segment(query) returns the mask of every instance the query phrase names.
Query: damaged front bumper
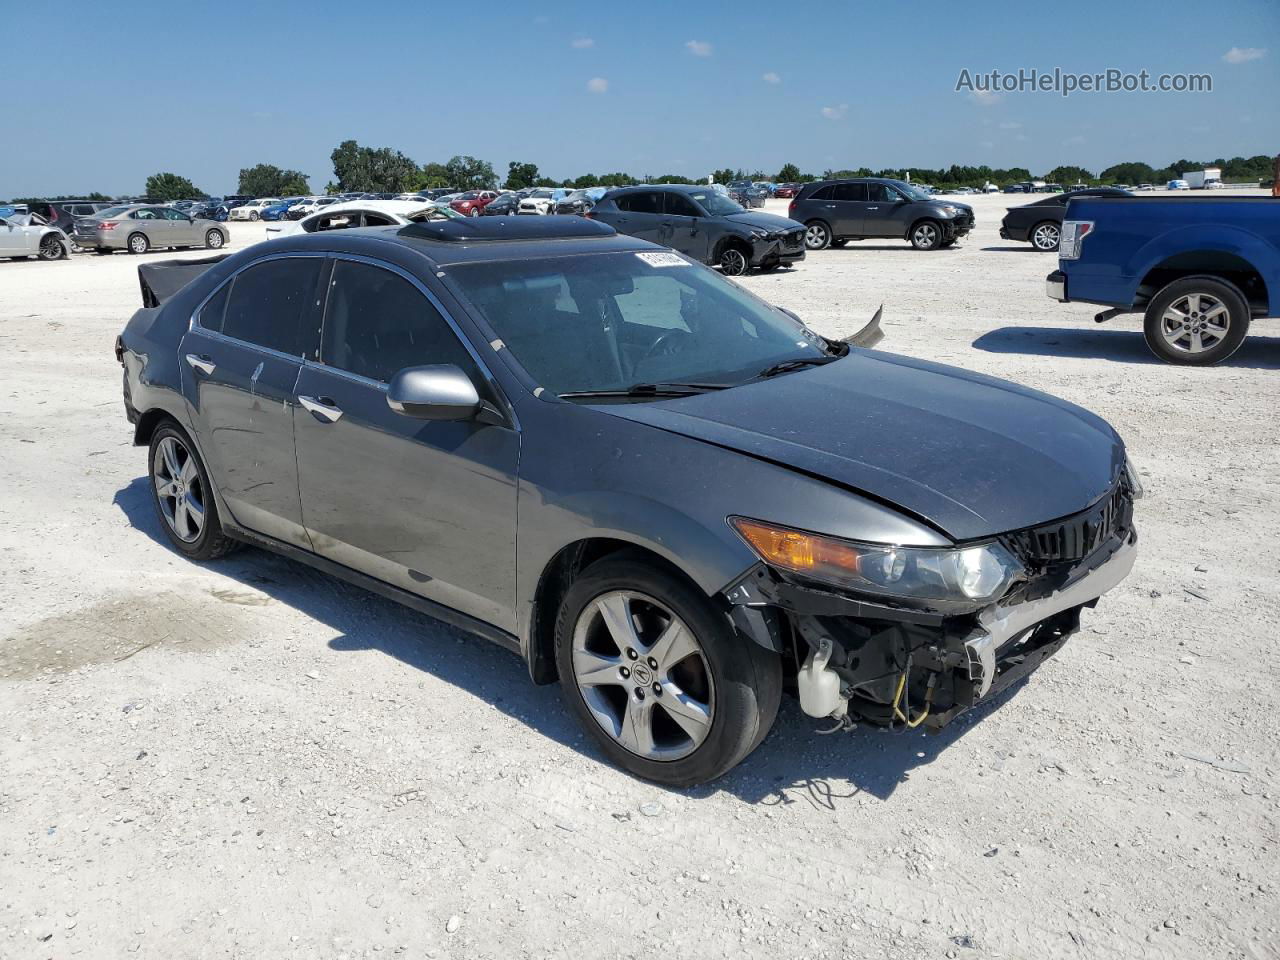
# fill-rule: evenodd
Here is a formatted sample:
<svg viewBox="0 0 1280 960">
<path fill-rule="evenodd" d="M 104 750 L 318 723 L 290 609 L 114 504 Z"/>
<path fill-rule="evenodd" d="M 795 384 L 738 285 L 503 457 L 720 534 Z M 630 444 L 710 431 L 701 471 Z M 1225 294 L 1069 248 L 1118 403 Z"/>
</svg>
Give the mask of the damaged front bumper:
<svg viewBox="0 0 1280 960">
<path fill-rule="evenodd" d="M 736 627 L 756 641 L 795 659 L 796 685 L 805 712 L 818 717 L 856 717 L 873 723 L 941 729 L 961 713 L 1023 679 L 1059 650 L 1080 627 L 1080 610 L 1091 607 L 1130 573 L 1137 555 L 1136 534 L 1129 528 L 1079 563 L 1053 590 L 1034 591 L 1034 599 L 1017 599 L 959 612 L 940 603 L 931 609 L 901 607 L 863 600 L 823 587 L 787 580 L 760 564 L 724 592 Z"/>
</svg>

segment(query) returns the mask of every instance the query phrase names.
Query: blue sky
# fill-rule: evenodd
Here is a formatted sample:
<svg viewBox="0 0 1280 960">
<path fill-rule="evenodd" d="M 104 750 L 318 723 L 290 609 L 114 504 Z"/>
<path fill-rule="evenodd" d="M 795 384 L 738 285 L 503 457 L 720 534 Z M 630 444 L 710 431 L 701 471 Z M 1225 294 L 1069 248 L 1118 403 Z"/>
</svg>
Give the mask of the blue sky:
<svg viewBox="0 0 1280 960">
<path fill-rule="evenodd" d="M 10 57 L 0 102 L 10 141 L 0 153 L 0 197 L 86 191 L 138 192 L 148 174 L 163 170 L 185 175 L 211 194 L 233 191 L 239 168 L 263 161 L 303 170 L 318 191 L 332 175 L 329 153 L 341 139 L 400 149 L 420 162 L 468 153 L 490 161 L 502 175 L 509 160 L 533 161 L 550 177 L 609 171 L 699 176 L 724 165 L 772 172 L 788 160 L 813 173 L 829 167 L 977 164 L 1024 166 L 1039 174 L 1062 162 L 1098 169 L 1125 159 L 1153 162 L 1280 152 L 1280 1 L 1112 2 L 1078 0 L 1051 17 L 1026 4 L 825 2 L 690 4 L 523 3 L 449 4 L 387 0 L 366 6 L 331 2 L 67 2 L 44 4 L 0 0 Z M 959 73 L 1022 68 L 1211 73 L 1213 93 L 1009 94 L 987 99 L 954 92 Z M 31 87 L 12 83 L 25 61 Z"/>
</svg>

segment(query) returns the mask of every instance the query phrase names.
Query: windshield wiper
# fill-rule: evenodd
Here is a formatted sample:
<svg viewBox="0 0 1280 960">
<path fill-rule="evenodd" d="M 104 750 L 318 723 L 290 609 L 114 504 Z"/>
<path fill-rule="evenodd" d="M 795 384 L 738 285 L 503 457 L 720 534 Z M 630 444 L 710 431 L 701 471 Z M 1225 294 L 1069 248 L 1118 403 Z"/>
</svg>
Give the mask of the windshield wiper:
<svg viewBox="0 0 1280 960">
<path fill-rule="evenodd" d="M 724 389 L 731 385 L 722 383 L 664 382 L 656 383 L 639 383 L 623 389 L 563 392 L 559 397 L 570 399 L 576 398 L 647 397 L 669 397 L 690 396 L 709 391 Z"/>
<path fill-rule="evenodd" d="M 824 365 L 841 358 L 836 355 L 827 355 L 823 356 L 794 358 L 776 363 L 759 372 L 755 378 L 768 378 L 808 366 Z"/>
</svg>

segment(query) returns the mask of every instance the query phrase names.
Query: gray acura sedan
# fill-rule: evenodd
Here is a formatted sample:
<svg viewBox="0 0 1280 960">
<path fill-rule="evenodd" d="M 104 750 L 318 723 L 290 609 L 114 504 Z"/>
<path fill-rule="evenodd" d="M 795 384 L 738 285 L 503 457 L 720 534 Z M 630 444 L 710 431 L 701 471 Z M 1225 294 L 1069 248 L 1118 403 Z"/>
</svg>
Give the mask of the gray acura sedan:
<svg viewBox="0 0 1280 960">
<path fill-rule="evenodd" d="M 612 760 L 637 775 L 672 785 L 694 785 L 726 773 L 767 736 L 785 688 L 796 692 L 803 710 L 839 729 L 855 722 L 937 728 L 1033 671 L 1078 629 L 1082 612 L 1123 579 L 1135 561 L 1134 500 L 1141 492 L 1117 433 L 1090 412 L 1011 383 L 827 339 L 701 264 L 586 219 L 489 217 L 293 236 L 212 261 L 140 266 L 145 304 L 118 338 L 126 413 L 147 459 L 157 518 L 175 550 L 207 562 L 244 543 L 276 551 L 499 643 L 524 658 L 535 683 L 560 681 L 567 705 Z"/>
</svg>

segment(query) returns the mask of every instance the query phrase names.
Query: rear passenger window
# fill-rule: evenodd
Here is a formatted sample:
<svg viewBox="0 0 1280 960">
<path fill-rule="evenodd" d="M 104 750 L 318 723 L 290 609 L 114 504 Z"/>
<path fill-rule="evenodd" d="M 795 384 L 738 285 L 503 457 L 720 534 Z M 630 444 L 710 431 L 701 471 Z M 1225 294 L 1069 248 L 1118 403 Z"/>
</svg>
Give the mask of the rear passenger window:
<svg viewBox="0 0 1280 960">
<path fill-rule="evenodd" d="M 232 283 L 221 332 L 225 335 L 292 356 L 314 355 L 316 331 L 304 331 L 303 324 L 315 296 L 320 270 L 325 260 L 319 257 L 290 257 L 260 263 L 239 273 Z"/>
<path fill-rule="evenodd" d="M 388 382 L 401 368 L 430 364 L 455 364 L 474 377 L 474 361 L 445 319 L 421 291 L 405 279 L 383 268 L 339 259 L 334 266 L 325 314 L 321 359 L 324 364 L 380 382 Z"/>
<path fill-rule="evenodd" d="M 619 197 L 616 201 L 617 206 L 622 210 L 635 213 L 658 214 L 663 214 L 662 194 L 654 192 L 642 192 Z"/>
<path fill-rule="evenodd" d="M 835 186 L 830 184 L 819 188 L 806 198 L 810 200 L 828 201 L 833 199 Z"/>
<path fill-rule="evenodd" d="M 863 183 L 843 183 L 834 185 L 833 199 L 837 201 L 852 202 L 865 202 L 868 198 L 868 185 Z"/>
<path fill-rule="evenodd" d="M 222 286 L 200 311 L 198 322 L 202 328 L 218 332 L 222 332 L 227 303 L 232 283 L 228 282 Z"/>
</svg>

